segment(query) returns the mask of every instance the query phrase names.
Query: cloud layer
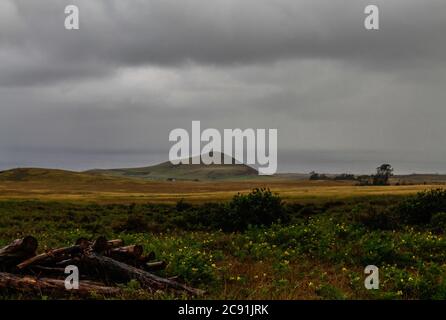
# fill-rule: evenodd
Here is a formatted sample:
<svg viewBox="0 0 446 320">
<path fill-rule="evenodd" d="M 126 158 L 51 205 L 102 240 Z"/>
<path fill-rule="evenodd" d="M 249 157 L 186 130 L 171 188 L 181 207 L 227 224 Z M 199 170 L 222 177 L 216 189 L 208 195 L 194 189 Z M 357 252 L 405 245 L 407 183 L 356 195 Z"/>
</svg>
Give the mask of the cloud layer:
<svg viewBox="0 0 446 320">
<path fill-rule="evenodd" d="M 189 128 L 192 120 L 202 120 L 203 126 L 221 128 L 246 127 L 279 129 L 279 169 L 283 171 L 308 171 L 312 170 L 368 172 L 379 162 L 391 161 L 398 171 L 446 171 L 444 140 L 446 65 L 446 3 L 442 0 L 417 1 L 413 0 L 374 1 L 381 11 L 381 31 L 364 30 L 364 9 L 371 1 L 311 0 L 193 0 L 69 1 L 79 6 L 81 25 L 79 32 L 64 30 L 64 2 L 57 0 L 2 0 L 0 6 L 0 167 L 25 166 L 48 166 L 78 169 L 101 167 L 143 165 L 166 159 L 169 147 L 168 132 L 177 127 Z"/>
</svg>

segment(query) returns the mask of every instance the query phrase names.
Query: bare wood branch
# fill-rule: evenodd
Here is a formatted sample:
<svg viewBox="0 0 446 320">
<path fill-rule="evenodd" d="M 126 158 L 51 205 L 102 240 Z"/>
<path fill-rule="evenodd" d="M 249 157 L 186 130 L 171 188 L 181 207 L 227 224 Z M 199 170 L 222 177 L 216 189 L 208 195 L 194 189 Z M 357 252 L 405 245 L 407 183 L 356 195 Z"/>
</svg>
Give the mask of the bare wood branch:
<svg viewBox="0 0 446 320">
<path fill-rule="evenodd" d="M 85 265 L 100 271 L 105 276 L 117 281 L 121 280 L 128 281 L 135 279 L 141 284 L 141 286 L 147 289 L 161 289 L 170 288 L 187 292 L 194 295 L 203 295 L 204 291 L 199 289 L 193 288 L 168 279 L 162 278 L 148 272 L 126 264 L 115 260 L 111 258 L 93 253 L 88 255 L 85 255 L 81 258 Z"/>
<path fill-rule="evenodd" d="M 78 245 L 74 245 L 74 246 L 55 249 L 35 256 L 27 260 L 26 260 L 16 266 L 20 269 L 23 269 L 29 266 L 43 262 L 48 259 L 51 259 L 57 256 L 76 253 L 80 253 L 82 250 L 81 246 Z"/>
</svg>

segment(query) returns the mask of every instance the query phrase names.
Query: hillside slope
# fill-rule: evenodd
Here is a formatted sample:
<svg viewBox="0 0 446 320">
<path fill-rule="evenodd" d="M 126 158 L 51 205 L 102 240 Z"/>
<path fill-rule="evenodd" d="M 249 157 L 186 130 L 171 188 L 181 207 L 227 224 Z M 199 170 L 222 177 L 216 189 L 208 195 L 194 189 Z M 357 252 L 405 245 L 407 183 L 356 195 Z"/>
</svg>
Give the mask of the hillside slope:
<svg viewBox="0 0 446 320">
<path fill-rule="evenodd" d="M 249 166 L 242 164 L 213 164 L 209 165 L 199 164 L 182 164 L 174 165 L 168 161 L 160 164 L 152 166 L 136 168 L 106 169 L 98 169 L 86 171 L 89 173 L 122 177 L 147 179 L 154 180 L 210 180 L 233 179 L 238 179 L 258 176 L 257 170 Z"/>
<path fill-rule="evenodd" d="M 98 179 L 98 177 L 90 174 L 58 169 L 34 168 L 16 168 L 11 170 L 0 171 L 0 182 L 38 182 L 45 183 L 52 182 L 67 183 L 71 183 L 75 182 L 78 183 L 83 182 L 81 183 L 95 182 L 99 180 L 111 180 L 107 177 L 102 177 Z"/>
<path fill-rule="evenodd" d="M 232 157 L 232 164 L 224 164 L 224 153 L 213 154 L 220 157 L 222 164 L 213 164 L 207 165 L 202 163 L 199 156 L 187 159 L 189 164 L 182 163 L 175 165 L 168 161 L 162 163 L 157 165 L 135 168 L 100 169 L 85 171 L 89 174 L 98 174 L 108 176 L 134 178 L 149 180 L 187 180 L 192 181 L 221 180 L 234 180 L 258 177 L 258 171 L 250 166 L 236 162 Z M 191 164 L 198 161 L 201 164 Z"/>
</svg>

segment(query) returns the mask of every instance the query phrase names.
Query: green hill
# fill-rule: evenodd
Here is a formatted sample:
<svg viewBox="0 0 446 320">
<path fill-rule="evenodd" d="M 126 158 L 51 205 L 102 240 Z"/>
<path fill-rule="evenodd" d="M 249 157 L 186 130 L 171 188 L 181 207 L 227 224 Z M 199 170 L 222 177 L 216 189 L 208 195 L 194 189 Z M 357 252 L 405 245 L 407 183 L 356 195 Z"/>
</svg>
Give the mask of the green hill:
<svg viewBox="0 0 446 320">
<path fill-rule="evenodd" d="M 98 176 L 86 173 L 75 172 L 71 171 L 55 169 L 37 168 L 18 168 L 2 171 L 0 171 L 0 181 L 5 182 L 42 182 L 40 183 L 50 182 L 73 183 L 73 182 L 80 183 L 96 182 L 99 180 L 110 180 L 111 178 L 105 176 L 98 179 Z"/>
<path fill-rule="evenodd" d="M 257 170 L 249 166 L 242 164 L 235 164 L 235 160 L 232 164 L 213 164 L 209 165 L 201 164 L 182 164 L 174 165 L 168 161 L 157 165 L 145 167 L 135 168 L 105 169 L 97 169 L 86 171 L 89 173 L 120 177 L 135 178 L 155 180 L 207 180 L 238 179 L 250 177 L 258 177 L 258 173 Z"/>
</svg>

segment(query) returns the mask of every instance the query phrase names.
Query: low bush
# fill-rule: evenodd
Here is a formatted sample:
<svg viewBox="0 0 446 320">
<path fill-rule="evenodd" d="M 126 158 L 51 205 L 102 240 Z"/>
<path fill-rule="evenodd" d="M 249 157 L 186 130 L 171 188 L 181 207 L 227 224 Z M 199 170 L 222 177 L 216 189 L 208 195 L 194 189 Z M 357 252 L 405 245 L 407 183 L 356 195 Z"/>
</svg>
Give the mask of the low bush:
<svg viewBox="0 0 446 320">
<path fill-rule="evenodd" d="M 446 189 L 434 189 L 422 192 L 421 192 L 414 196 L 409 198 L 401 203 L 396 210 L 401 222 L 411 225 L 425 225 L 430 223 L 432 216 L 437 213 L 446 211 Z"/>
<path fill-rule="evenodd" d="M 390 210 L 378 209 L 374 207 L 367 207 L 367 208 L 357 213 L 353 217 L 353 221 L 357 222 L 372 230 L 391 230 L 395 229 L 398 225 L 394 213 Z"/>
<path fill-rule="evenodd" d="M 114 223 L 113 227 L 113 231 L 118 232 L 142 233 L 143 232 L 160 232 L 159 228 L 157 224 L 153 222 L 149 223 L 142 215 L 137 214 L 135 215 L 129 215 L 126 220 Z"/>
<path fill-rule="evenodd" d="M 279 221 L 284 222 L 288 220 L 288 214 L 287 214 L 281 199 L 278 195 L 273 194 L 269 189 L 255 189 L 250 193 L 245 195 L 239 194 L 233 197 L 232 201 L 227 204 L 226 213 L 214 217 L 214 221 L 222 230 L 229 231 L 244 231 L 250 226 L 268 226 Z"/>
<path fill-rule="evenodd" d="M 439 233 L 445 233 L 446 231 L 446 212 L 440 212 L 434 214 L 431 219 L 431 226 L 433 230 Z"/>
</svg>

